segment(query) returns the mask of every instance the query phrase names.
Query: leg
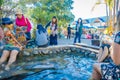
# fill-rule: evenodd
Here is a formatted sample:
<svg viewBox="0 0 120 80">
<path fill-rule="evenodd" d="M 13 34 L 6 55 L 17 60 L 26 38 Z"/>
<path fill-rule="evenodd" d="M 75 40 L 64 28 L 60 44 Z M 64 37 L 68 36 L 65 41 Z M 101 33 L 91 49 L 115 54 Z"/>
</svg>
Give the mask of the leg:
<svg viewBox="0 0 120 80">
<path fill-rule="evenodd" d="M 95 63 L 93 67 L 92 80 L 101 80 L 102 75 L 101 74 L 101 64 L 99 63 Z"/>
<path fill-rule="evenodd" d="M 101 47 L 98 54 L 97 53 L 97 58 L 98 58 L 97 60 L 98 62 L 101 57 L 103 53 L 103 49 Z"/>
<path fill-rule="evenodd" d="M 71 38 L 71 32 L 70 34 L 70 40 Z"/>
<path fill-rule="evenodd" d="M 53 39 L 52 35 L 50 35 L 50 45 L 53 45 L 52 40 L 53 42 L 52 38 Z"/>
<path fill-rule="evenodd" d="M 98 60 L 98 62 L 102 62 L 108 55 L 108 49 L 105 45 L 103 53 L 101 55 Z"/>
<path fill-rule="evenodd" d="M 76 32 L 74 40 L 74 43 L 76 43 L 77 37 L 77 32 Z"/>
<path fill-rule="evenodd" d="M 7 60 L 8 56 L 9 58 L 10 51 L 6 50 L 4 50 L 2 55 L 0 59 L 0 65 Z"/>
<path fill-rule="evenodd" d="M 9 70 L 10 65 L 16 61 L 16 57 L 17 57 L 19 51 L 15 50 L 12 50 L 11 55 L 10 53 L 10 57 L 8 63 L 5 68 L 7 70 Z"/>
<path fill-rule="evenodd" d="M 57 45 L 57 33 L 54 37 L 54 45 Z"/>
<path fill-rule="evenodd" d="M 68 39 L 70 39 L 70 31 L 68 34 Z"/>
<path fill-rule="evenodd" d="M 69 39 L 69 32 L 67 35 L 67 39 Z"/>
<path fill-rule="evenodd" d="M 81 43 L 81 35 L 82 34 L 78 35 L 78 42 Z"/>
</svg>

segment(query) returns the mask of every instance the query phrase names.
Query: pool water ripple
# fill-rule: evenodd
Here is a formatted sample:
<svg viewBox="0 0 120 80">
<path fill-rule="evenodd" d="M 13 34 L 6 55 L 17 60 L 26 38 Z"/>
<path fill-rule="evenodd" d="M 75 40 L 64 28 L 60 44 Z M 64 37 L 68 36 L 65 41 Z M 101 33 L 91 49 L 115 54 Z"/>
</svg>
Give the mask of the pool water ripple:
<svg viewBox="0 0 120 80">
<path fill-rule="evenodd" d="M 77 53 L 78 54 L 71 54 L 59 55 L 55 56 L 45 59 L 45 61 L 43 59 L 43 62 L 48 62 L 46 63 L 53 64 L 55 69 L 53 71 L 53 69 L 51 70 L 49 69 L 41 71 L 34 75 L 28 76 L 25 78 L 23 79 L 26 80 L 32 80 L 30 79 L 35 80 L 88 80 L 90 78 L 92 70 L 92 66 L 95 61 L 94 59 L 90 58 L 85 58 Z"/>
<path fill-rule="evenodd" d="M 66 54 L 62 54 L 50 55 L 38 56 L 37 61 L 35 62 L 33 62 L 27 66 L 25 67 L 28 68 L 28 73 L 22 75 L 22 74 L 18 76 L 15 76 L 12 77 L 11 80 L 18 80 L 18 78 L 19 76 L 20 80 L 89 80 L 90 77 L 92 72 L 93 66 L 94 61 L 95 63 L 95 59 L 87 57 L 85 57 L 79 53 L 70 53 L 68 54 L 64 53 Z M 22 77 L 23 76 L 25 77 Z"/>
</svg>

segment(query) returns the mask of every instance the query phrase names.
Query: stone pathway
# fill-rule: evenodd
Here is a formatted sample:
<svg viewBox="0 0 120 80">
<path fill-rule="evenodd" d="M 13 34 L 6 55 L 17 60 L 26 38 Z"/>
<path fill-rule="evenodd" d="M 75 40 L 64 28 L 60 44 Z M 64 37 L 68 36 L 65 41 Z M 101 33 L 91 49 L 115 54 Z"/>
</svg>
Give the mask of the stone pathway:
<svg viewBox="0 0 120 80">
<path fill-rule="evenodd" d="M 63 38 L 65 39 L 58 39 L 58 45 L 72 45 L 74 41 L 74 38 L 69 39 L 71 40 L 67 39 Z M 91 45 L 91 40 L 89 39 L 81 39 L 81 43 L 82 43 L 86 44 Z"/>
</svg>

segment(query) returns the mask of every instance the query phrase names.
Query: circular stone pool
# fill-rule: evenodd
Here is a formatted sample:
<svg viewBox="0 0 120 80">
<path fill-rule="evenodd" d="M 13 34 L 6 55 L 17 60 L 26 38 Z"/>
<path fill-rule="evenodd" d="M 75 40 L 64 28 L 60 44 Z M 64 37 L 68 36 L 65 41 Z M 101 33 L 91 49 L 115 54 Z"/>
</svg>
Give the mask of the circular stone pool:
<svg viewBox="0 0 120 80">
<path fill-rule="evenodd" d="M 24 69 L 29 72 L 27 72 L 27 73 L 15 76 L 8 78 L 10 80 L 89 80 L 89 79 L 91 75 L 93 66 L 92 66 L 95 61 L 93 58 L 85 57 L 79 53 L 66 53 L 68 54 L 63 53 L 65 54 L 60 54 L 39 56 L 37 58 L 33 59 L 33 61 L 26 63 L 29 65 L 26 65 Z"/>
</svg>

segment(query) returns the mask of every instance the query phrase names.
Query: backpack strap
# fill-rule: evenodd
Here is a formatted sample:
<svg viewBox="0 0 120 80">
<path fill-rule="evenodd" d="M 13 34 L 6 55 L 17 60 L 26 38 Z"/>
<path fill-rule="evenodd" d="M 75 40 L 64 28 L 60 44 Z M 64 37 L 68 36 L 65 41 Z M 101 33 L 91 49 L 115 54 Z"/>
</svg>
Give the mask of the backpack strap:
<svg viewBox="0 0 120 80">
<path fill-rule="evenodd" d="M 27 18 L 25 18 L 25 22 L 27 25 L 28 27 Z"/>
</svg>

